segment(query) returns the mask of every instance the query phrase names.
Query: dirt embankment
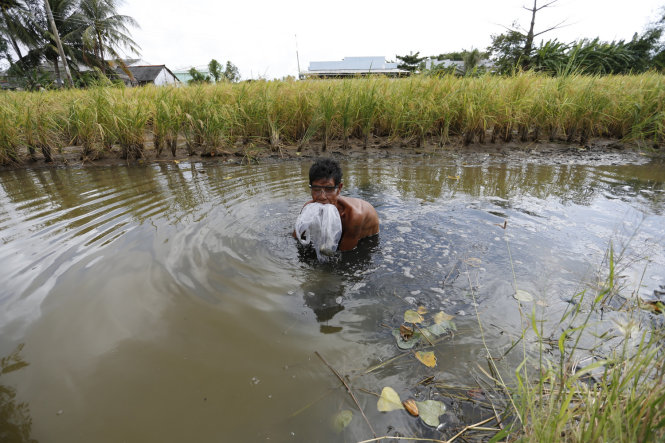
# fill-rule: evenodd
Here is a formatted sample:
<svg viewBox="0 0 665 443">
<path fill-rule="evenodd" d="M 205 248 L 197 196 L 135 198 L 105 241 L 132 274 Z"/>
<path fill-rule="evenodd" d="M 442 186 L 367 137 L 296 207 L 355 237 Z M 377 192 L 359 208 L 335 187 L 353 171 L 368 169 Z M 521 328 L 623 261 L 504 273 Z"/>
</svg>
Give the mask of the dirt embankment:
<svg viewBox="0 0 665 443">
<path fill-rule="evenodd" d="M 0 170 L 27 168 L 79 167 L 119 165 L 141 165 L 163 162 L 179 162 L 218 161 L 224 163 L 243 164 L 325 156 L 340 158 L 353 158 L 410 157 L 438 155 L 442 154 L 463 155 L 467 160 L 474 161 L 493 159 L 500 161 L 528 161 L 560 164 L 612 164 L 641 163 L 652 157 L 665 157 L 665 150 L 655 147 L 603 139 L 592 140 L 583 145 L 560 142 L 502 143 L 473 144 L 464 146 L 460 140 L 453 140 L 443 148 L 435 141 L 427 141 L 420 148 L 408 140 L 393 140 L 386 138 L 374 138 L 365 149 L 361 141 L 351 140 L 349 146 L 342 146 L 341 141 L 332 141 L 325 150 L 320 142 L 313 142 L 301 147 L 294 145 L 281 145 L 275 148 L 267 144 L 240 143 L 217 150 L 214 155 L 189 155 L 184 139 L 179 142 L 174 156 L 165 150 L 158 156 L 151 142 L 146 143 L 142 158 L 126 159 L 121 157 L 122 150 L 117 146 L 97 154 L 95 158 L 83 158 L 81 146 L 69 146 L 54 154 L 54 162 L 45 162 L 42 152 L 36 151 L 32 159 L 26 149 L 21 154 L 21 163 L 0 166 Z"/>
</svg>

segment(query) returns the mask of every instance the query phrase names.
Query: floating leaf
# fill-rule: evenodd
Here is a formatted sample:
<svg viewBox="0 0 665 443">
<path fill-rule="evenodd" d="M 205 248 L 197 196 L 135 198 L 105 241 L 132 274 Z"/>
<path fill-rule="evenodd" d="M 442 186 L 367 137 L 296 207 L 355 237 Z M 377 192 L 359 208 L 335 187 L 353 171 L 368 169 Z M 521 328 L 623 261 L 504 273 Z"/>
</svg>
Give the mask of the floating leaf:
<svg viewBox="0 0 665 443">
<path fill-rule="evenodd" d="M 421 334 L 414 332 L 410 339 L 406 340 L 401 336 L 400 330 L 395 329 L 391 332 L 396 339 L 397 344 L 399 348 L 405 350 L 413 348 L 420 338 Z"/>
<path fill-rule="evenodd" d="M 532 295 L 526 291 L 522 290 L 517 290 L 515 294 L 514 293 L 514 298 L 521 302 L 532 302 L 534 299 Z"/>
<path fill-rule="evenodd" d="M 420 418 L 428 425 L 437 428 L 440 425 L 439 416 L 446 412 L 446 407 L 442 402 L 433 400 L 427 400 L 422 402 L 416 402 L 419 410 Z"/>
<path fill-rule="evenodd" d="M 431 341 L 433 337 L 435 338 L 439 336 L 447 333 L 451 330 L 456 330 L 455 324 L 451 321 L 443 321 L 440 323 L 436 323 L 422 330 L 423 335 L 427 336 Z"/>
<path fill-rule="evenodd" d="M 454 316 L 447 314 L 443 311 L 439 312 L 433 316 L 433 319 L 436 324 L 439 324 L 445 321 L 449 321 L 453 319 L 455 317 Z"/>
<path fill-rule="evenodd" d="M 347 427 L 352 420 L 353 416 L 353 412 L 350 410 L 343 410 L 334 416 L 333 421 L 333 427 L 335 431 L 339 433 Z"/>
<path fill-rule="evenodd" d="M 415 400 L 412 399 L 408 399 L 402 403 L 404 407 L 411 415 L 416 417 L 419 416 L 419 412 Z"/>
<path fill-rule="evenodd" d="M 432 368 L 436 366 L 436 358 L 433 351 L 426 352 L 418 351 L 415 354 L 416 357 L 420 362 L 429 367 Z"/>
<path fill-rule="evenodd" d="M 417 309 L 417 313 L 421 315 L 427 314 L 428 312 L 428 310 L 423 306 L 419 306 Z"/>
<path fill-rule="evenodd" d="M 424 320 L 422 316 L 417 312 L 412 310 L 407 310 L 404 314 L 404 320 L 405 322 L 414 323 L 420 323 Z"/>
<path fill-rule="evenodd" d="M 458 175 L 456 176 L 447 176 L 448 179 L 455 180 L 459 180 L 460 178 L 460 176 Z"/>
<path fill-rule="evenodd" d="M 174 162 L 173 160 L 174 164 L 178 164 L 181 162 L 178 160 L 174 160 Z"/>
<path fill-rule="evenodd" d="M 380 412 L 387 412 L 404 408 L 398 394 L 393 388 L 389 387 L 384 387 L 382 391 L 381 395 L 377 403 L 377 407 Z"/>
<path fill-rule="evenodd" d="M 405 324 L 404 324 L 400 326 L 400 335 L 403 340 L 408 340 L 414 335 L 414 331 L 412 327 L 410 327 Z"/>
<path fill-rule="evenodd" d="M 232 179 L 232 176 L 228 175 L 230 176 L 227 176 L 223 177 L 223 180 L 227 180 Z"/>
</svg>

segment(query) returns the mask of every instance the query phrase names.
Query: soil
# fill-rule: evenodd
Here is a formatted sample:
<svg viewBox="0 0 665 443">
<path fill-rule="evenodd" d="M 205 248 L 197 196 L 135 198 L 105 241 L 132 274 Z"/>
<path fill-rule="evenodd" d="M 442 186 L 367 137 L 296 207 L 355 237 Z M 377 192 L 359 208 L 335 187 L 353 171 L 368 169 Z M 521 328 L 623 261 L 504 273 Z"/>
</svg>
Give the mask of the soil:
<svg viewBox="0 0 665 443">
<path fill-rule="evenodd" d="M 266 143 L 259 144 L 238 142 L 234 146 L 218 149 L 214 155 L 189 155 L 184 139 L 178 142 L 175 157 L 165 149 L 159 157 L 150 140 L 145 145 L 142 158 L 128 160 L 121 157 L 122 149 L 118 146 L 99 153 L 95 159 L 83 159 L 81 146 L 69 146 L 54 155 L 54 162 L 45 162 L 41 151 L 36 151 L 34 160 L 30 158 L 26 148 L 21 153 L 21 163 L 0 166 L 0 170 L 23 168 L 48 168 L 101 166 L 137 164 L 141 165 L 163 162 L 183 162 L 218 161 L 223 163 L 240 164 L 278 161 L 301 158 L 310 159 L 322 156 L 341 158 L 355 158 L 412 157 L 438 155 L 464 156 L 466 162 L 477 162 L 491 159 L 508 162 L 522 161 L 556 164 L 614 164 L 643 163 L 652 157 L 665 157 L 665 149 L 661 150 L 658 146 L 647 146 L 605 139 L 591 140 L 584 145 L 562 142 L 498 143 L 472 144 L 464 146 L 461 139 L 453 141 L 441 148 L 436 140 L 426 140 L 423 146 L 417 147 L 413 141 L 403 139 L 399 140 L 374 137 L 365 150 L 361 140 L 351 140 L 348 147 L 343 147 L 341 141 L 330 142 L 328 148 L 323 150 L 321 141 L 314 141 L 300 148 L 296 145 L 283 145 L 273 147 Z"/>
</svg>

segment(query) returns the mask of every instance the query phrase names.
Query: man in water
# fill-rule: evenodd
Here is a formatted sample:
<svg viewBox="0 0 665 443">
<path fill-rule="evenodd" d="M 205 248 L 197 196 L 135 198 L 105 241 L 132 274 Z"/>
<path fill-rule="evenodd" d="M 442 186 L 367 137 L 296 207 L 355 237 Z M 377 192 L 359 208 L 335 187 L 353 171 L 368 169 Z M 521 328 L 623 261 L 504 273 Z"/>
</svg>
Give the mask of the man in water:
<svg viewBox="0 0 665 443">
<path fill-rule="evenodd" d="M 312 200 L 308 201 L 305 205 L 316 202 L 323 204 L 331 204 L 335 206 L 339 213 L 342 225 L 342 234 L 338 248 L 341 251 L 347 251 L 355 248 L 360 240 L 379 233 L 379 220 L 377 212 L 371 204 L 359 198 L 346 197 L 339 195 L 343 187 L 342 178 L 342 171 L 339 165 L 335 160 L 325 158 L 317 160 L 310 168 L 309 178 Z"/>
</svg>

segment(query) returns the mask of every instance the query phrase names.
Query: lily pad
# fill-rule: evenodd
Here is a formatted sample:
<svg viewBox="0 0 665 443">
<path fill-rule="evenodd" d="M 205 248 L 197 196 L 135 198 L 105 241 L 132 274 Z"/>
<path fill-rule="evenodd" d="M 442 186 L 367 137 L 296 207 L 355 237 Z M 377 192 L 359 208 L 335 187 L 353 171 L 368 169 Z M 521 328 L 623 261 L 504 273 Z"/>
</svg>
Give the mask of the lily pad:
<svg viewBox="0 0 665 443">
<path fill-rule="evenodd" d="M 446 409 L 445 405 L 442 402 L 433 400 L 428 400 L 421 402 L 416 402 L 419 411 L 420 417 L 427 425 L 437 428 L 440 425 L 439 416 L 445 413 Z"/>
<path fill-rule="evenodd" d="M 389 387 L 384 387 L 382 391 L 381 395 L 377 403 L 377 407 L 380 412 L 387 412 L 395 410 L 404 409 L 404 408 L 398 394 L 393 388 Z"/>
<path fill-rule="evenodd" d="M 395 337 L 397 345 L 400 349 L 406 350 L 411 349 L 417 344 L 421 336 L 420 332 L 414 332 L 412 336 L 408 340 L 404 340 L 401 333 L 399 329 L 394 329 L 391 334 Z"/>
<path fill-rule="evenodd" d="M 404 320 L 405 322 L 414 323 L 420 323 L 424 320 L 421 314 L 413 310 L 407 310 L 404 314 Z"/>
<path fill-rule="evenodd" d="M 350 410 L 343 410 L 334 416 L 333 421 L 333 427 L 336 432 L 340 433 L 349 425 L 352 420 L 353 416 L 353 412 Z"/>
<path fill-rule="evenodd" d="M 521 302 L 531 302 L 535 299 L 534 298 L 531 294 L 526 291 L 518 289 L 514 295 L 513 294 L 514 298 Z"/>
</svg>

